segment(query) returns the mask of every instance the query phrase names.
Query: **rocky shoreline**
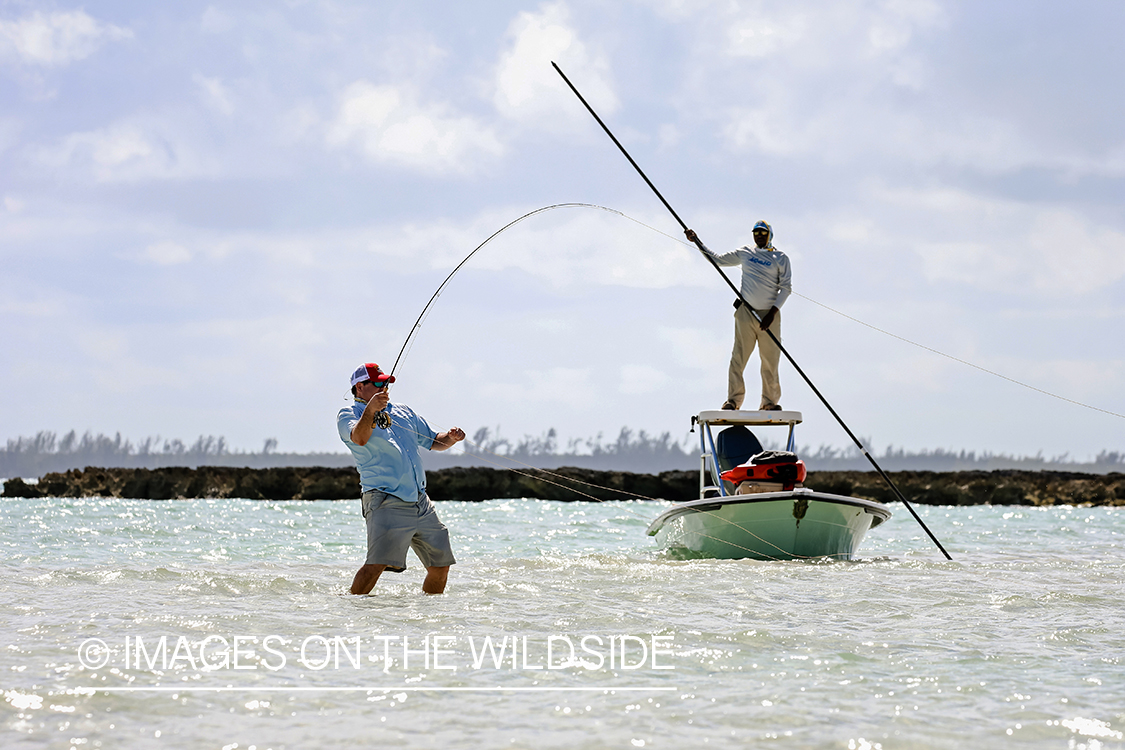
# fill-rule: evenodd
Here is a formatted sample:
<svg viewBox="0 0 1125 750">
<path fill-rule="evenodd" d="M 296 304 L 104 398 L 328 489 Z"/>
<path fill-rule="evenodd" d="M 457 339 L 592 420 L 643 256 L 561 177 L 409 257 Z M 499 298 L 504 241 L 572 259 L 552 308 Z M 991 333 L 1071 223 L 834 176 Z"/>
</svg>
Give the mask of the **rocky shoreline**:
<svg viewBox="0 0 1125 750">
<path fill-rule="evenodd" d="M 359 495 L 358 476 L 353 468 L 298 467 L 260 469 L 221 467 L 139 469 L 89 467 L 60 473 L 47 473 L 35 484 L 12 478 L 4 483 L 3 497 L 109 497 L 143 499 L 239 498 L 261 500 L 323 500 L 354 499 Z M 458 467 L 427 472 L 429 493 L 436 500 L 480 501 L 497 498 L 532 498 L 565 501 L 595 501 L 635 498 L 684 502 L 698 497 L 698 472 L 670 471 L 654 475 L 564 467 L 549 471 L 530 469 L 512 470 Z M 903 471 L 889 474 L 910 503 L 933 505 L 1038 505 L 1125 506 L 1125 473 L 1103 475 L 1068 472 L 1001 470 L 954 472 Z M 852 471 L 810 472 L 804 486 L 820 491 L 892 502 L 895 498 L 877 473 Z"/>
</svg>

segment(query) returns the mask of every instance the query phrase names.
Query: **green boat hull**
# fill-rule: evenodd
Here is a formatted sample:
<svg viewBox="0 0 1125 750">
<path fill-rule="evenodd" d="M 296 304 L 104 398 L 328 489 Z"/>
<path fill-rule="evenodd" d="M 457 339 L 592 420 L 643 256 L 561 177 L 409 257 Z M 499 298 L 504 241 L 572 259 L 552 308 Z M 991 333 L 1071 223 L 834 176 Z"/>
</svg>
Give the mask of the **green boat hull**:
<svg viewBox="0 0 1125 750">
<path fill-rule="evenodd" d="M 674 506 L 652 522 L 648 531 L 674 556 L 696 558 L 779 560 L 794 560 L 828 558 L 843 560 L 853 559 L 867 531 L 890 517 L 890 510 L 879 502 L 798 489 L 794 491 L 710 498 Z"/>
</svg>

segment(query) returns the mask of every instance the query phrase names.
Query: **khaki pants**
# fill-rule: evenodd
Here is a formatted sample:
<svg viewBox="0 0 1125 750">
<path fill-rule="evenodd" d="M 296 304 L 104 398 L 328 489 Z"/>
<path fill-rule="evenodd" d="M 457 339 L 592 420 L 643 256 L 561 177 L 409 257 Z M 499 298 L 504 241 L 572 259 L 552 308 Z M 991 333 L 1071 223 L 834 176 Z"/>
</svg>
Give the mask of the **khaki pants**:
<svg viewBox="0 0 1125 750">
<path fill-rule="evenodd" d="M 737 408 L 741 408 L 746 392 L 744 372 L 748 361 L 757 345 L 761 362 L 762 391 L 760 409 L 780 403 L 781 391 L 778 374 L 780 350 L 767 333 L 762 331 L 746 305 L 742 305 L 735 312 L 735 337 L 728 374 L 728 398 Z M 779 311 L 769 330 L 781 341 L 781 315 Z"/>
</svg>

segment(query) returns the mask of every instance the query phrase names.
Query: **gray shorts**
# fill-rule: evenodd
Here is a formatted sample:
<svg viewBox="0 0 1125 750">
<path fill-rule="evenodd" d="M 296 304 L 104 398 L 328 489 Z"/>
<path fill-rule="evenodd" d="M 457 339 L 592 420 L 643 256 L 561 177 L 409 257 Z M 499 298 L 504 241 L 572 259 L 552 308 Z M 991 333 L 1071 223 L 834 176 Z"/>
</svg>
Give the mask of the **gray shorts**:
<svg viewBox="0 0 1125 750">
<path fill-rule="evenodd" d="M 410 503 L 378 490 L 370 490 L 363 493 L 361 500 L 362 513 L 366 520 L 368 547 L 366 565 L 385 565 L 387 570 L 400 573 L 406 569 L 407 548 L 413 548 L 424 567 L 445 567 L 455 563 L 447 529 L 438 518 L 434 505 L 427 495 L 423 495 L 417 503 Z"/>
</svg>

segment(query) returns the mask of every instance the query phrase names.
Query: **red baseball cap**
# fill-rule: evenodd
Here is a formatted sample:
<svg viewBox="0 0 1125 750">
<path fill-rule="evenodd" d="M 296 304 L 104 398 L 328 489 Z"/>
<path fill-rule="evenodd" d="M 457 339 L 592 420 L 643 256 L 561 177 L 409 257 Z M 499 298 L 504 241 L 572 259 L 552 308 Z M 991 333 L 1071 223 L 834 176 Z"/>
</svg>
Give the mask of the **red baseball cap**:
<svg viewBox="0 0 1125 750">
<path fill-rule="evenodd" d="M 388 375 L 384 373 L 376 363 L 365 363 L 357 368 L 351 375 L 351 384 L 353 387 L 358 383 L 366 381 L 393 383 L 397 379 L 392 375 Z"/>
</svg>

